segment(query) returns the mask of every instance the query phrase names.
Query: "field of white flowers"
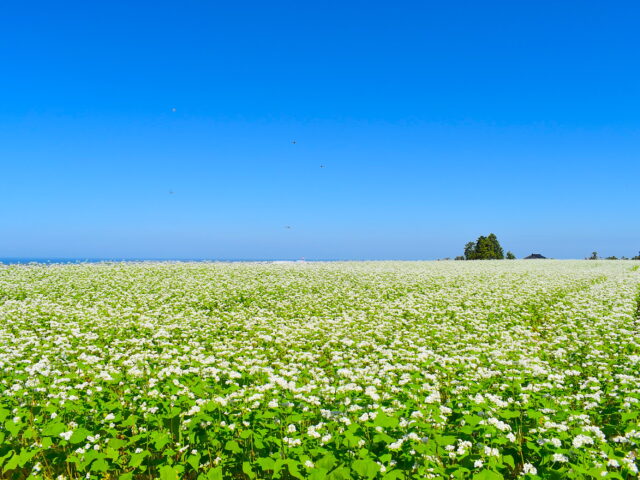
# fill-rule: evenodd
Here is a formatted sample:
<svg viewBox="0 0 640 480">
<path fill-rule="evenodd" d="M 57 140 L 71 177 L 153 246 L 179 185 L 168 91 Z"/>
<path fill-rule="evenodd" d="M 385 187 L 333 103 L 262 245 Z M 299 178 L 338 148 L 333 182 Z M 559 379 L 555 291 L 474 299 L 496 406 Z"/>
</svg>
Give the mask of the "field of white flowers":
<svg viewBox="0 0 640 480">
<path fill-rule="evenodd" d="M 482 262 L 393 262 L 258 264 L 156 263 L 0 266 L 0 478 L 81 479 L 364 479 L 637 478 L 640 437 L 640 359 L 639 262 L 627 261 L 486 261 Z"/>
</svg>

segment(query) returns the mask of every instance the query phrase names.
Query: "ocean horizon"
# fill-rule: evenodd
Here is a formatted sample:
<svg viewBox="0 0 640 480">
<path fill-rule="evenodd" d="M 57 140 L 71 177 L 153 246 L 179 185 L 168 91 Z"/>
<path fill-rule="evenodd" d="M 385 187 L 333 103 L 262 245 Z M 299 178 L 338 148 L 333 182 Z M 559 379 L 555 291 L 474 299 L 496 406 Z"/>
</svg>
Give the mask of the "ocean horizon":
<svg viewBox="0 0 640 480">
<path fill-rule="evenodd" d="M 8 265 L 37 263 L 38 264 L 69 264 L 92 263 L 129 262 L 195 262 L 228 263 L 277 262 L 300 262 L 304 261 L 315 262 L 365 261 L 385 261 L 381 259 L 339 259 L 335 258 L 329 259 L 282 258 L 217 258 L 119 258 L 115 257 L 111 258 L 87 258 L 79 257 L 67 258 L 45 257 L 0 257 L 0 264 Z M 430 261 L 426 259 L 418 259 L 416 260 L 403 260 L 406 261 Z M 390 259 L 386 261 L 403 261 Z"/>
</svg>

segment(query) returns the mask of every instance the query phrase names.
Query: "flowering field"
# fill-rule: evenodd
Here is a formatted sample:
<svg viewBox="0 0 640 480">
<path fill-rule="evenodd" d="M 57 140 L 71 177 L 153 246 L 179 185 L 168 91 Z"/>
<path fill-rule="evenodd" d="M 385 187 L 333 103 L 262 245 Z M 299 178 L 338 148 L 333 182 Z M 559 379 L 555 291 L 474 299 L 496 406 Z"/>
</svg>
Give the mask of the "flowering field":
<svg viewBox="0 0 640 480">
<path fill-rule="evenodd" d="M 252 264 L 162 263 L 31 266 L 0 266 L 0 478 L 217 479 L 281 479 L 566 478 L 636 478 L 640 439 L 640 358 L 639 263 L 630 261 L 488 261 L 484 262 L 411 262 Z"/>
</svg>

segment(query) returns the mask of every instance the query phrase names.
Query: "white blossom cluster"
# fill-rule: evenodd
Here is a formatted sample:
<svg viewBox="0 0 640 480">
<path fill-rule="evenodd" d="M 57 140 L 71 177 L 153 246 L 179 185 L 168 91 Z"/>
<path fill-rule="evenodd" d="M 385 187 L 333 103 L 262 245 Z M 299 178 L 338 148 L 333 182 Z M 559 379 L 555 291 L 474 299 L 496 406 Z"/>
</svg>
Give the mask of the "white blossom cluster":
<svg viewBox="0 0 640 480">
<path fill-rule="evenodd" d="M 637 313 L 640 273 L 632 261 L 481 261 L 473 262 L 356 262 L 276 264 L 160 263 L 0 266 L 0 412 L 5 412 L 0 431 L 8 448 L 56 449 L 65 458 L 78 458 L 73 471 L 82 472 L 83 458 L 102 459 L 111 471 L 134 472 L 136 455 L 160 458 L 167 449 L 188 468 L 202 471 L 214 468 L 243 469 L 240 457 L 255 466 L 256 434 L 264 425 L 265 445 L 277 438 L 280 450 L 265 446 L 266 456 L 287 450 L 307 471 L 323 468 L 319 452 L 332 455 L 346 466 L 369 455 L 379 475 L 396 469 L 433 479 L 452 466 L 478 471 L 487 468 L 532 478 L 546 471 L 579 465 L 583 470 L 637 475 L 636 454 L 640 440 L 640 320 Z M 36 474 L 56 467 L 38 452 L 29 461 Z M 121 438 L 137 439 L 128 453 L 119 445 L 123 463 L 108 453 Z M 86 431 L 81 441 L 74 442 L 74 432 Z M 157 438 L 165 430 L 169 436 L 166 445 Z M 51 472 L 66 478 L 70 470 Z"/>
</svg>

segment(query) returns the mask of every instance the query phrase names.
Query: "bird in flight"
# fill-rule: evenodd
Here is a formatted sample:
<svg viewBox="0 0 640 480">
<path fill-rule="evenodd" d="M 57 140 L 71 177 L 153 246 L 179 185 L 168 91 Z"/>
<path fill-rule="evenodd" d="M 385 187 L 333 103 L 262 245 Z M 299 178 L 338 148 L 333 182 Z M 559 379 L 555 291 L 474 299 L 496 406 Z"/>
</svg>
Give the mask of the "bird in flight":
<svg viewBox="0 0 640 480">
<path fill-rule="evenodd" d="M 324 165 L 320 165 L 320 168 L 325 168 L 325 166 Z"/>
<path fill-rule="evenodd" d="M 175 192 L 172 190 L 170 190 L 169 193 L 169 195 L 173 195 Z"/>
<path fill-rule="evenodd" d="M 295 144 L 297 143 L 296 140 L 294 140 L 290 143 Z"/>
<path fill-rule="evenodd" d="M 283 227 L 286 229 L 290 229 L 293 227 L 286 225 L 288 226 Z"/>
</svg>

